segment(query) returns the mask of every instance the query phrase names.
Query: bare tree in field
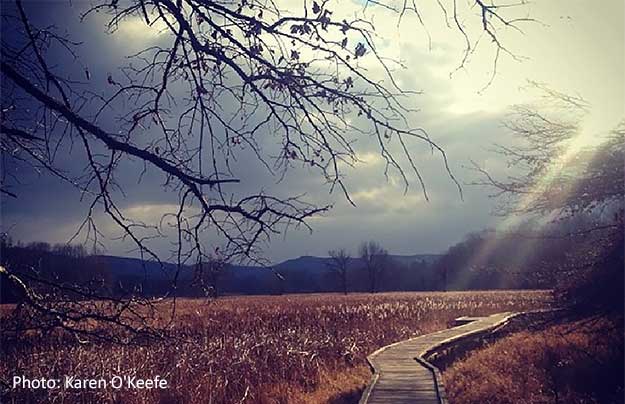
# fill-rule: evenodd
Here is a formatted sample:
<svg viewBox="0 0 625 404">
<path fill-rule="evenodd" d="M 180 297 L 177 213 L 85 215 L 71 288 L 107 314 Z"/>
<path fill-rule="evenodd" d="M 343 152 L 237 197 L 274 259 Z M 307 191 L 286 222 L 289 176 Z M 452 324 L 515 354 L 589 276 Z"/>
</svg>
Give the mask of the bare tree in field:
<svg viewBox="0 0 625 404">
<path fill-rule="evenodd" d="M 343 248 L 336 250 L 330 250 L 328 253 L 331 259 L 330 266 L 338 275 L 340 277 L 342 289 L 346 296 L 348 292 L 348 268 L 349 262 L 351 258 L 350 254 Z"/>
<path fill-rule="evenodd" d="M 159 42 L 128 56 L 128 63 L 107 74 L 94 74 L 96 67 L 80 56 L 86 45 L 65 29 L 47 24 L 36 24 L 33 15 L 39 4 L 17 0 L 3 3 L 2 14 L 4 34 L 1 47 L 2 104 L 0 122 L 2 156 L 4 165 L 1 193 L 6 197 L 19 198 L 20 174 L 28 167 L 48 174 L 78 189 L 90 204 L 89 213 L 76 233 L 96 245 L 103 238 L 94 214 L 102 211 L 119 230 L 121 238 L 133 243 L 142 258 L 161 262 L 149 241 L 174 233 L 171 259 L 181 266 L 205 261 L 212 247 L 205 242 L 207 233 L 220 238 L 225 260 L 262 262 L 261 246 L 291 226 L 308 226 L 306 220 L 327 211 L 330 206 L 315 206 L 298 195 L 277 195 L 240 188 L 245 179 L 237 169 L 237 157 L 252 155 L 270 174 L 282 179 L 292 167 L 307 167 L 350 200 L 342 168 L 358 162 L 354 140 L 372 137 L 376 141 L 387 170 L 395 170 L 408 186 L 408 170 L 413 171 L 425 193 L 425 186 L 410 151 L 417 142 L 440 154 L 442 168 L 453 180 L 444 151 L 422 128 L 409 121 L 405 98 L 416 94 L 398 86 L 393 74 L 402 64 L 387 58 L 378 50 L 374 23 L 364 18 L 337 19 L 331 2 L 302 2 L 300 9 L 286 13 L 278 3 L 255 0 L 234 1 L 208 0 L 93 0 L 82 12 L 81 22 L 92 23 L 96 13 L 103 18 L 110 33 L 125 24 L 143 24 L 143 30 L 161 30 Z M 482 36 L 467 28 L 472 20 L 495 50 L 495 65 L 501 53 L 511 54 L 498 38 L 498 30 L 514 28 L 530 19 L 515 17 L 509 4 L 498 5 L 475 0 L 463 18 L 456 3 L 439 2 L 442 17 L 465 39 L 462 67 Z M 121 203 L 126 191 L 121 177 L 143 179 L 146 173 L 161 179 L 163 191 L 177 200 L 157 225 L 147 224 L 125 211 Z M 24 294 L 32 309 L 58 325 L 72 330 L 84 318 L 60 307 L 51 311 L 46 302 L 30 290 L 30 283 L 9 263 L 1 270 Z M 385 1 L 376 3 L 397 16 L 398 23 L 410 16 L 422 22 L 416 3 L 395 4 Z M 118 308 L 112 318 L 97 312 L 85 318 L 123 323 L 128 301 L 111 302 Z M 364 62 L 384 72 L 384 79 L 371 77 Z M 79 168 L 67 168 L 63 163 L 72 158 L 85 161 Z M 67 7 L 85 6 L 84 2 L 67 2 Z"/>
<path fill-rule="evenodd" d="M 359 248 L 359 255 L 365 266 L 369 279 L 371 293 L 375 293 L 379 288 L 383 272 L 387 269 L 390 263 L 387 250 L 382 247 L 377 241 L 368 241 L 361 244 Z"/>
<path fill-rule="evenodd" d="M 217 249 L 214 253 L 205 257 L 203 261 L 196 264 L 192 283 L 200 288 L 206 296 L 217 298 L 220 294 L 220 282 L 228 268 L 228 264 Z"/>
</svg>

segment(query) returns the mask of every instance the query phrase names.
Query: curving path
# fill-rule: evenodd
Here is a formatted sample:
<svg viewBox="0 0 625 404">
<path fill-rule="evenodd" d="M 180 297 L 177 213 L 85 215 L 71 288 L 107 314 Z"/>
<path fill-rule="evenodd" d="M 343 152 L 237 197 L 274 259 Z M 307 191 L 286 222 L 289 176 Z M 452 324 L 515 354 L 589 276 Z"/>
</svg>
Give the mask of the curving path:
<svg viewBox="0 0 625 404">
<path fill-rule="evenodd" d="M 363 394 L 359 404 L 447 404 L 438 369 L 427 362 L 424 358 L 437 349 L 466 337 L 493 329 L 505 323 L 516 314 L 512 313 L 499 313 L 486 317 L 463 317 L 456 320 L 456 324 L 462 324 L 455 327 L 392 344 L 384 347 L 371 354 L 367 358 L 374 372 L 371 382 Z"/>
</svg>

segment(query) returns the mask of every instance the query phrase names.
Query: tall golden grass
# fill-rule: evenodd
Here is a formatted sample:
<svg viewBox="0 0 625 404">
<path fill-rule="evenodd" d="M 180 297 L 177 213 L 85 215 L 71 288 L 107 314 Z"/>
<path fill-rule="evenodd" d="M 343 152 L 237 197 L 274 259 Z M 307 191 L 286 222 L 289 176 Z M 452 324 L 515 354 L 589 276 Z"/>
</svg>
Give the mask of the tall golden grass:
<svg viewBox="0 0 625 404">
<path fill-rule="evenodd" d="M 448 368 L 443 374 L 445 385 L 450 402 L 460 404 L 564 403 L 568 404 L 597 403 L 623 403 L 623 353 L 623 324 L 619 321 L 609 321 L 605 318 L 595 318 L 552 326 L 542 331 L 525 331 L 513 334 L 481 350 L 471 353 L 465 360 L 457 362 Z"/>
<path fill-rule="evenodd" d="M 354 401 L 370 376 L 365 357 L 374 350 L 389 343 L 447 327 L 457 316 L 541 308 L 547 306 L 550 299 L 548 292 L 516 291 L 493 292 L 405 293 L 355 294 L 346 296 L 331 294 L 277 296 L 273 297 L 226 297 L 215 301 L 195 300 L 178 300 L 175 320 L 170 329 L 171 339 L 153 342 L 145 346 L 127 346 L 105 343 L 82 344 L 61 334 L 42 333 L 35 336 L 1 341 L 0 378 L 9 383 L 14 375 L 61 378 L 65 376 L 108 378 L 113 375 L 129 375 L 147 378 L 158 376 L 167 379 L 170 388 L 165 390 L 50 390 L 3 389 L 1 402 L 6 403 L 48 402 L 63 403 L 334 403 Z M 162 310 L 170 310 L 169 304 L 163 303 Z"/>
</svg>

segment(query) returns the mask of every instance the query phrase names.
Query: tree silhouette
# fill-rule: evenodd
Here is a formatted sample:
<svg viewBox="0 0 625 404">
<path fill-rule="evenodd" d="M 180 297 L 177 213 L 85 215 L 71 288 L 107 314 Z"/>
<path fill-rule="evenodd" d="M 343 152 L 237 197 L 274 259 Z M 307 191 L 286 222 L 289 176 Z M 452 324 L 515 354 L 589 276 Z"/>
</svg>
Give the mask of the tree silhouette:
<svg viewBox="0 0 625 404">
<path fill-rule="evenodd" d="M 501 146 L 496 150 L 507 158 L 509 165 L 517 171 L 505 179 L 494 178 L 487 170 L 475 165 L 482 178 L 477 184 L 487 186 L 494 190 L 493 196 L 501 199 L 498 213 L 539 219 L 549 224 L 533 234 L 523 235 L 530 238 L 561 239 L 557 253 L 558 259 L 551 261 L 548 270 L 558 278 L 558 295 L 564 302 L 579 311 L 596 310 L 623 312 L 623 232 L 625 205 L 624 165 L 625 120 L 594 144 L 579 144 L 578 137 L 584 135 L 580 123 L 589 106 L 583 99 L 554 91 L 540 84 L 535 85 L 546 93 L 547 105 L 517 106 L 505 125 L 521 142 L 516 147 Z M 573 223 L 571 230 L 566 227 L 567 223 Z M 556 232 L 546 232 L 551 226 Z"/>
<path fill-rule="evenodd" d="M 330 267 L 340 276 L 342 290 L 346 296 L 348 292 L 348 268 L 349 262 L 351 258 L 350 254 L 343 248 L 336 250 L 330 250 L 328 253 L 331 259 Z"/>
<path fill-rule="evenodd" d="M 315 206 L 297 195 L 284 196 L 241 190 L 235 160 L 246 150 L 271 174 L 282 179 L 292 167 L 309 167 L 328 183 L 330 190 L 338 189 L 351 201 L 342 169 L 358 162 L 353 143 L 355 139 L 373 137 L 386 164 L 385 171 L 395 170 L 408 186 L 407 170 L 413 171 L 425 193 L 425 185 L 410 151 L 410 141 L 419 141 L 440 155 L 443 169 L 455 181 L 442 148 L 421 128 L 409 122 L 404 98 L 417 94 L 399 87 L 393 73 L 402 63 L 386 58 L 378 49 L 374 23 L 363 18 L 337 19 L 329 1 L 304 2 L 299 10 L 287 13 L 276 3 L 253 0 L 234 2 L 207 0 L 96 0 L 81 16 L 86 21 L 97 13 L 105 18 L 109 32 L 125 24 L 145 22 L 144 30 L 162 29 L 162 40 L 129 56 L 129 63 L 102 78 L 92 74 L 95 68 L 79 56 L 85 45 L 71 32 L 35 21 L 32 17 L 39 5 L 17 1 L 3 4 L 3 31 L 12 32 L 11 41 L 2 40 L 0 72 L 2 76 L 1 146 L 5 163 L 26 165 L 76 187 L 90 203 L 89 213 L 77 231 L 95 245 L 102 237 L 93 213 L 100 210 L 121 230 L 123 239 L 132 241 L 142 258 L 161 261 L 148 242 L 172 228 L 176 235 L 172 252 L 179 267 L 190 261 L 205 262 L 213 246 L 206 246 L 204 234 L 214 234 L 224 241 L 220 252 L 227 262 L 248 260 L 264 264 L 260 248 L 272 237 L 293 226 L 308 226 L 306 220 L 327 211 L 330 206 Z M 514 17 L 514 6 L 472 1 L 464 20 L 456 3 L 438 2 L 443 19 L 464 37 L 463 67 L 484 32 L 496 50 L 495 67 L 501 51 L 511 54 L 498 39 L 498 30 L 512 28 L 531 19 Z M 121 179 L 139 166 L 135 174 L 158 173 L 166 193 L 178 197 L 176 206 L 163 215 L 160 226 L 153 226 L 127 214 L 119 204 L 125 193 Z M 415 3 L 374 3 L 397 16 L 398 24 L 410 15 L 424 23 Z M 5 170 L 1 192 L 7 197 L 19 197 L 20 171 Z M 84 156 L 85 166 L 72 169 L 63 166 L 72 149 Z M 371 63 L 384 72 L 384 78 L 375 77 L 362 65 Z M 481 30 L 477 35 L 467 28 L 472 20 Z M 9 267 L 2 271 L 24 287 Z M 276 144 L 273 150 L 264 146 L 268 138 Z"/>
<path fill-rule="evenodd" d="M 375 293 L 379 288 L 382 274 L 387 269 L 390 262 L 387 250 L 383 248 L 378 242 L 371 240 L 373 241 L 363 242 L 359 248 L 359 253 L 360 257 L 364 263 L 369 278 L 370 286 L 370 292 Z"/>
<path fill-rule="evenodd" d="M 206 257 L 204 261 L 196 264 L 192 284 L 200 287 L 205 296 L 217 298 L 220 294 L 220 281 L 228 268 L 228 263 L 224 261 L 218 250 L 213 254 L 207 257 Z"/>
</svg>

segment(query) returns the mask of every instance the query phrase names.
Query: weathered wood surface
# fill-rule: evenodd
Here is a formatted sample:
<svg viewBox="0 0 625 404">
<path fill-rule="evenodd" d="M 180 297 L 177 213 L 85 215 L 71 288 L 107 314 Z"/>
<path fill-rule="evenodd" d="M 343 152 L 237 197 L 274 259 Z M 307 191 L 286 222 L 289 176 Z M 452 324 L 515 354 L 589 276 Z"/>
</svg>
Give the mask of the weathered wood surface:
<svg viewBox="0 0 625 404">
<path fill-rule="evenodd" d="M 458 320 L 459 326 L 392 344 L 382 348 L 368 356 L 368 360 L 374 372 L 371 382 L 363 394 L 359 404 L 446 404 L 447 402 L 438 369 L 424 359 L 433 351 L 457 340 L 463 338 L 495 328 L 505 323 L 512 317 L 514 313 L 500 313 L 485 317 L 465 317 Z"/>
</svg>

